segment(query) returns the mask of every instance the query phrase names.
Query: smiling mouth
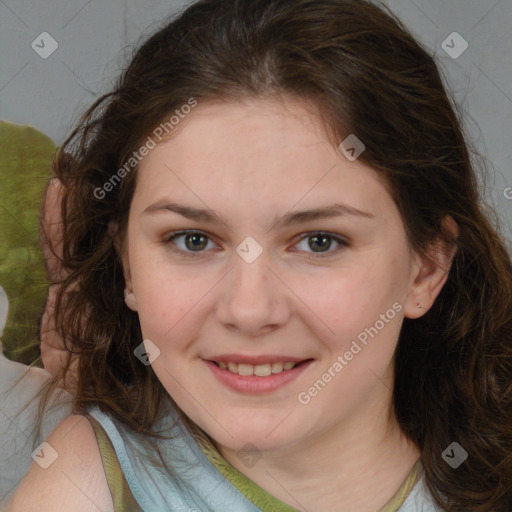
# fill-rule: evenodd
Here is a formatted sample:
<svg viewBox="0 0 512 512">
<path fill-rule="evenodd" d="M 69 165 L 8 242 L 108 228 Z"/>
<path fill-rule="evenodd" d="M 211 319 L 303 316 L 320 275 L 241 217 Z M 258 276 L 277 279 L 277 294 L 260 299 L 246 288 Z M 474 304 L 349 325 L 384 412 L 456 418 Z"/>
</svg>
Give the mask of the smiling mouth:
<svg viewBox="0 0 512 512">
<path fill-rule="evenodd" d="M 276 374 L 282 373 L 292 369 L 311 360 L 309 359 L 304 361 L 294 362 L 276 362 L 254 365 L 250 364 L 218 361 L 210 361 L 220 368 L 241 376 L 250 376 L 267 377 Z"/>
</svg>

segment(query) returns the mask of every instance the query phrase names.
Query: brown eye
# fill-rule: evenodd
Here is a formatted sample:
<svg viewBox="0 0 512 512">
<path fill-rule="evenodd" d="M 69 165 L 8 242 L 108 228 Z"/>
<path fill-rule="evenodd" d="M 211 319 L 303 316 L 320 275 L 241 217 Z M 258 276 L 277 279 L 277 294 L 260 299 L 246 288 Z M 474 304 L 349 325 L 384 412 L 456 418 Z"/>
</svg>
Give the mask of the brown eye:
<svg viewBox="0 0 512 512">
<path fill-rule="evenodd" d="M 180 232 L 174 233 L 167 237 L 164 243 L 170 246 L 175 246 L 172 249 L 181 253 L 187 256 L 194 252 L 197 253 L 205 252 L 209 242 L 211 242 L 210 238 L 205 234 L 197 231 L 182 231 Z"/>
<path fill-rule="evenodd" d="M 185 245 L 188 249 L 195 251 L 197 249 L 204 249 L 207 245 L 207 237 L 201 234 L 190 234 L 184 235 Z"/>
<path fill-rule="evenodd" d="M 298 246 L 307 240 L 307 247 L 312 251 L 309 251 L 304 248 L 298 250 L 303 250 L 306 252 L 312 252 L 321 255 L 324 253 L 331 254 L 343 248 L 348 246 L 348 242 L 339 237 L 328 233 L 317 232 L 303 236 L 297 245 Z M 335 250 L 329 250 L 333 246 L 333 242 L 339 245 L 333 249 Z"/>
</svg>

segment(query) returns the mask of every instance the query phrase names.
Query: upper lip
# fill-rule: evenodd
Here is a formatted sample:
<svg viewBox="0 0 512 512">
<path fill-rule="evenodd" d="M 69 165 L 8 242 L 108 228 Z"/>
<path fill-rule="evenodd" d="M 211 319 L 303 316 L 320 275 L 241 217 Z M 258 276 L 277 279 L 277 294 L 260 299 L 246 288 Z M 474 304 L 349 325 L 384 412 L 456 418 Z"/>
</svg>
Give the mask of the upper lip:
<svg viewBox="0 0 512 512">
<path fill-rule="evenodd" d="M 294 357 L 282 355 L 262 355 L 254 356 L 238 354 L 223 354 L 206 359 L 215 362 L 220 362 L 257 365 L 260 364 L 266 364 L 276 362 L 294 362 L 296 363 L 304 361 L 311 358 Z"/>
</svg>

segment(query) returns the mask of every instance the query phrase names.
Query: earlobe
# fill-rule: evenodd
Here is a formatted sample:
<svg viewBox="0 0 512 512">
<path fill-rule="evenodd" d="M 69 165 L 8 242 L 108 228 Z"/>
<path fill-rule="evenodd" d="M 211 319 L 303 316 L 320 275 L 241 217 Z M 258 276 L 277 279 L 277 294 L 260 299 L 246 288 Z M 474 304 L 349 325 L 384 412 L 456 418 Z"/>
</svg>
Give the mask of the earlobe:
<svg viewBox="0 0 512 512">
<path fill-rule="evenodd" d="M 411 290 L 404 304 L 404 314 L 406 318 L 415 319 L 421 317 L 429 310 L 445 284 L 447 280 L 451 266 L 458 247 L 454 244 L 449 244 L 438 240 L 431 247 L 429 251 L 429 256 L 423 257 L 416 255 L 415 270 L 413 282 L 411 286 Z M 458 227 L 455 221 L 451 217 L 447 216 L 443 221 L 444 227 L 456 239 L 459 233 Z"/>
<path fill-rule="evenodd" d="M 116 223 L 112 222 L 109 225 L 109 232 L 114 243 L 115 249 L 121 260 L 122 268 L 125 281 L 124 298 L 125 303 L 130 310 L 137 312 L 138 310 L 137 301 L 132 288 L 131 280 L 131 276 L 128 259 L 128 253 L 125 244 L 121 242 L 118 231 L 118 227 Z"/>
<path fill-rule="evenodd" d="M 135 295 L 132 291 L 127 288 L 126 288 L 124 293 L 124 297 L 126 305 L 133 311 L 138 311 L 137 302 Z"/>
</svg>

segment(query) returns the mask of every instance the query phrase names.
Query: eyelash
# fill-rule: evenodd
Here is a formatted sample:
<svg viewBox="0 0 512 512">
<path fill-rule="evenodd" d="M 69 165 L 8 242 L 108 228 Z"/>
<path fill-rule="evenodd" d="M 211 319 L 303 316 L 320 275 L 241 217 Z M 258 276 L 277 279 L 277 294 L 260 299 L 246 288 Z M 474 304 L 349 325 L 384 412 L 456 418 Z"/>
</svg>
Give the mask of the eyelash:
<svg viewBox="0 0 512 512">
<path fill-rule="evenodd" d="M 348 247 L 349 243 L 344 239 L 328 232 L 318 231 L 311 231 L 313 232 L 303 233 L 295 245 L 311 237 L 321 235 L 319 236 L 324 236 L 335 241 L 339 246 L 333 250 L 328 250 L 322 253 L 308 252 L 316 257 L 326 257 L 338 252 L 342 249 Z M 173 252 L 178 252 L 185 257 L 197 257 L 196 254 L 200 254 L 206 252 L 206 250 L 194 252 L 195 251 L 185 251 L 174 247 L 170 247 L 172 242 L 176 239 L 182 236 L 191 235 L 195 234 L 205 236 L 210 241 L 212 241 L 210 237 L 205 233 L 201 231 L 191 230 L 183 230 L 170 233 L 162 242 L 164 245 L 168 245 Z"/>
</svg>

